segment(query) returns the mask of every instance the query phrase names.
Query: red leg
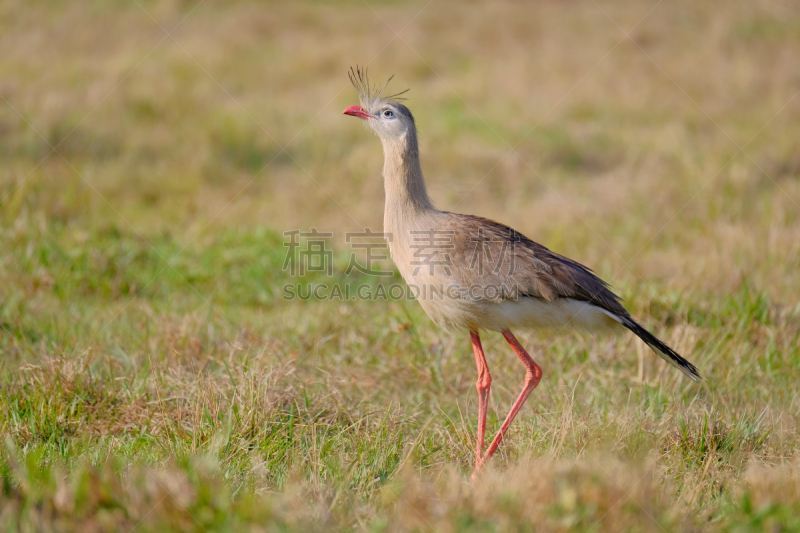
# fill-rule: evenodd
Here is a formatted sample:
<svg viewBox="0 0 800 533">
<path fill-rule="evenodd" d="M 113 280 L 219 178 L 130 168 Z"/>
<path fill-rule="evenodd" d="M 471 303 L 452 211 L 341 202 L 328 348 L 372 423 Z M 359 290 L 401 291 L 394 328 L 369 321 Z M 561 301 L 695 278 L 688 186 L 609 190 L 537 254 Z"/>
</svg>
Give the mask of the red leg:
<svg viewBox="0 0 800 533">
<path fill-rule="evenodd" d="M 488 398 L 492 379 L 488 368 L 478 332 L 472 330 L 470 334 L 478 372 L 478 379 L 476 386 L 479 395 L 478 418 L 477 443 L 476 470 L 483 461 L 483 450 L 485 441 L 486 421 L 488 405 Z"/>
<path fill-rule="evenodd" d="M 498 447 L 510 425 L 534 388 L 539 384 L 542 376 L 542 370 L 533 360 L 515 337 L 509 330 L 502 333 L 506 339 L 513 348 L 526 369 L 525 384 L 519 396 L 510 411 L 497 434 L 491 443 L 480 466 L 490 459 Z"/>
</svg>

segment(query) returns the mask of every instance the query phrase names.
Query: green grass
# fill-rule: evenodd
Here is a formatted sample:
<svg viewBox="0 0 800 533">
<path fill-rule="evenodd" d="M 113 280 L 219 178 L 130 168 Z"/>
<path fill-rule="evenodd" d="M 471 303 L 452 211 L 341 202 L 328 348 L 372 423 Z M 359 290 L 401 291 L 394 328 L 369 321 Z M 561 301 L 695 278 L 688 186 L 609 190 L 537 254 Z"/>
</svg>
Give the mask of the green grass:
<svg viewBox="0 0 800 533">
<path fill-rule="evenodd" d="M 797 10 L 741 3 L 661 4 L 637 26 L 651 6 L 618 3 L 457 5 L 434 3 L 373 3 L 196 4 L 4 4 L 0 9 L 0 354 L 0 522 L 6 530 L 37 531 L 792 531 L 800 529 L 800 478 L 797 386 L 800 376 L 800 170 L 796 152 L 800 111 Z M 438 207 L 498 218 L 552 249 L 590 265 L 616 288 L 635 317 L 698 366 L 706 381 L 693 385 L 630 336 L 597 339 L 568 332 L 520 335 L 545 375 L 482 478 L 470 485 L 477 413 L 474 359 L 466 337 L 439 331 L 415 302 L 394 298 L 315 301 L 284 298 L 284 285 L 390 285 L 402 279 L 345 273 L 351 255 L 345 232 L 381 229 L 383 200 L 380 143 L 339 110 L 356 102 L 344 74 L 349 65 L 372 62 L 375 79 L 395 73 L 399 91 L 407 86 L 421 135 L 423 167 Z M 500 335 L 484 336 L 493 379 L 488 424 L 496 430 L 523 382 L 522 368 Z M 332 272 L 286 272 L 285 231 L 331 231 Z M 185 20 L 168 40 L 148 14 L 168 30 Z"/>
</svg>

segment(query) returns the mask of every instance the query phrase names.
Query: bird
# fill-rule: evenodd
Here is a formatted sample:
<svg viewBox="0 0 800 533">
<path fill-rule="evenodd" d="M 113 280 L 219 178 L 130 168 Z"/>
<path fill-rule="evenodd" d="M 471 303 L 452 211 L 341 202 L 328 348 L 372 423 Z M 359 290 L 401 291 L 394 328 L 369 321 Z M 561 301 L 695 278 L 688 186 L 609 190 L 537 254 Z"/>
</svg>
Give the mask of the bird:
<svg viewBox="0 0 800 533">
<path fill-rule="evenodd" d="M 381 140 L 384 157 L 383 175 L 385 194 L 384 227 L 392 260 L 416 299 L 433 322 L 447 330 L 469 334 L 477 368 L 478 418 L 474 480 L 494 454 L 523 405 L 542 379 L 542 370 L 512 332 L 519 330 L 559 330 L 567 327 L 591 333 L 629 330 L 668 363 L 697 383 L 702 379 L 696 367 L 634 320 L 609 285 L 587 267 L 529 239 L 511 227 L 479 216 L 442 211 L 435 208 L 428 194 L 421 166 L 416 125 L 402 92 L 382 97 L 392 77 L 382 87 L 370 85 L 366 69 L 352 66 L 347 74 L 359 97 L 359 104 L 346 108 L 343 114 L 360 118 Z M 480 331 L 500 332 L 516 354 L 525 369 L 523 388 L 485 452 L 487 410 L 492 379 L 481 342 Z"/>
</svg>

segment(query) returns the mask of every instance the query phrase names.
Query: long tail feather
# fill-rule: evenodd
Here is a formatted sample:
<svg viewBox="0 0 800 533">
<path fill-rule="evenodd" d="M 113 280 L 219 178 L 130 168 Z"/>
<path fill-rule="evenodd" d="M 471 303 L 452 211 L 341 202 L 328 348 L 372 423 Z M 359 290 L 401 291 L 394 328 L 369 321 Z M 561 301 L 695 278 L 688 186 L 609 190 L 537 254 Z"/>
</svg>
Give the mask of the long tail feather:
<svg viewBox="0 0 800 533">
<path fill-rule="evenodd" d="M 621 323 L 640 338 L 644 342 L 659 356 L 673 366 L 677 368 L 694 381 L 698 382 L 703 380 L 696 367 L 636 322 L 630 318 L 626 317 L 621 319 Z"/>
</svg>

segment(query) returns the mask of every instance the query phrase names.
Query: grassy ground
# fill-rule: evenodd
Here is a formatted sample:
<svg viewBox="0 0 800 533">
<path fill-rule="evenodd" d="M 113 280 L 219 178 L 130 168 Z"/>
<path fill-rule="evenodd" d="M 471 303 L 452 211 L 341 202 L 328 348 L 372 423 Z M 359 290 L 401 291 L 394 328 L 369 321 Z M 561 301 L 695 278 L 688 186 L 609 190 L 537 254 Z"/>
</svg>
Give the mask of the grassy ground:
<svg viewBox="0 0 800 533">
<path fill-rule="evenodd" d="M 800 12 L 790 4 L 733 2 L 466 4 L 452 2 L 226 3 L 206 2 L 3 3 L 0 7 L 0 187 L 0 518 L 5 528 L 32 531 L 531 531 L 787 531 L 800 529 L 799 399 L 795 392 L 800 375 L 800 95 Z M 316 283 L 387 284 L 403 281 L 345 273 L 351 249 L 344 232 L 381 228 L 383 199 L 380 143 L 340 110 L 357 102 L 344 73 L 353 64 L 369 64 L 375 79 L 395 73 L 397 90 L 408 88 L 421 133 L 423 167 L 438 207 L 501 219 L 553 249 L 594 267 L 624 298 L 630 312 L 698 366 L 707 381 L 691 384 L 629 336 L 600 340 L 568 333 L 522 336 L 546 374 L 486 474 L 470 486 L 476 419 L 475 368 L 467 338 L 436 330 L 413 300 L 285 301 L 283 285 Z M 284 271 L 284 230 L 332 231 L 332 276 Z M 521 366 L 500 337 L 490 334 L 485 343 L 494 379 L 488 422 L 496 429 L 522 383 Z"/>
</svg>

